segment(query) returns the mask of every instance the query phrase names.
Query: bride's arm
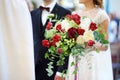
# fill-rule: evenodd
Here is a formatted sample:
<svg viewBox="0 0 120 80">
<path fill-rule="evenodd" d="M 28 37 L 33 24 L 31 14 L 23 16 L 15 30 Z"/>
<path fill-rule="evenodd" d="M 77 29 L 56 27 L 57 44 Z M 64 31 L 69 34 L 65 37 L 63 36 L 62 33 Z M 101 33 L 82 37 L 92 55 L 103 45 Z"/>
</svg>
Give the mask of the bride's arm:
<svg viewBox="0 0 120 80">
<path fill-rule="evenodd" d="M 106 33 L 105 38 L 107 41 L 108 39 L 108 30 L 109 20 L 107 19 L 103 21 L 100 25 L 100 27 L 102 27 L 101 33 L 105 33 L 104 32 Z M 107 49 L 106 45 L 100 43 L 96 43 L 95 46 L 98 50 L 104 51 L 107 50 Z"/>
</svg>

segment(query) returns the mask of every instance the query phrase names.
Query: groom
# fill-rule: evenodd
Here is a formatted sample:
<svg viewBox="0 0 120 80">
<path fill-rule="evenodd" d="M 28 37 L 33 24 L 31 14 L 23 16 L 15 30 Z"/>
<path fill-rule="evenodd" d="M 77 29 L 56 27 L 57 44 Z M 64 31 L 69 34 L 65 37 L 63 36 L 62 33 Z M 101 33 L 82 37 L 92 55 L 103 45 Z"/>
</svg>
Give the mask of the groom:
<svg viewBox="0 0 120 80">
<path fill-rule="evenodd" d="M 35 64 L 35 70 L 36 80 L 63 80 L 61 76 L 62 70 L 67 69 L 68 59 L 66 59 L 65 65 L 59 67 L 55 65 L 55 61 L 54 64 L 54 71 L 53 69 L 54 73 L 51 77 L 49 77 L 47 76 L 47 72 L 46 71 L 47 65 L 49 61 L 50 60 L 45 59 L 44 57 L 45 53 L 47 50 L 47 48 L 43 47 L 41 43 L 41 42 L 44 38 L 45 29 L 48 21 L 47 16 L 51 13 L 57 15 L 59 19 L 63 18 L 66 15 L 72 13 L 69 10 L 65 9 L 57 4 L 56 1 L 57 0 L 42 0 L 43 2 L 42 6 L 41 6 L 37 9 L 31 12 L 32 17 L 33 29 L 33 34 L 34 44 L 34 48 Z"/>
</svg>

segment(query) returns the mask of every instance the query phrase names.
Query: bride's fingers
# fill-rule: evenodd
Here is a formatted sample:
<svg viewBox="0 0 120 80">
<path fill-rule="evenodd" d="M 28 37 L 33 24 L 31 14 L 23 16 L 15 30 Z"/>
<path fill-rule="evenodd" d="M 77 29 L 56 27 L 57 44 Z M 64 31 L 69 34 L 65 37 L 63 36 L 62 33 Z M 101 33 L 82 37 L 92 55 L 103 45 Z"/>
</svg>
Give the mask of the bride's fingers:
<svg viewBox="0 0 120 80">
<path fill-rule="evenodd" d="M 102 51 L 106 51 L 107 49 L 106 45 L 100 43 L 96 43 L 98 44 L 95 44 L 95 48 Z"/>
</svg>

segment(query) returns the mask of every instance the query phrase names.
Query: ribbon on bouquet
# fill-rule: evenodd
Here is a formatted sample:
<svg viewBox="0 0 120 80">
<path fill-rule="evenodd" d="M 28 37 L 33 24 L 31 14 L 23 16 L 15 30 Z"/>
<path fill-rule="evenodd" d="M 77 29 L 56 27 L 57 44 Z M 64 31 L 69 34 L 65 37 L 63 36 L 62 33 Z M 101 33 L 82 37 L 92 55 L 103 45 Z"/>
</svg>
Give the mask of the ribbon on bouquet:
<svg viewBox="0 0 120 80">
<path fill-rule="evenodd" d="M 77 76 L 78 64 L 78 56 L 76 56 L 75 59 L 75 71 L 74 80 L 77 80 Z"/>
<path fill-rule="evenodd" d="M 78 64 L 76 62 L 75 68 L 76 74 L 75 72 L 74 80 L 77 80 L 77 71 L 76 71 L 78 67 Z"/>
</svg>

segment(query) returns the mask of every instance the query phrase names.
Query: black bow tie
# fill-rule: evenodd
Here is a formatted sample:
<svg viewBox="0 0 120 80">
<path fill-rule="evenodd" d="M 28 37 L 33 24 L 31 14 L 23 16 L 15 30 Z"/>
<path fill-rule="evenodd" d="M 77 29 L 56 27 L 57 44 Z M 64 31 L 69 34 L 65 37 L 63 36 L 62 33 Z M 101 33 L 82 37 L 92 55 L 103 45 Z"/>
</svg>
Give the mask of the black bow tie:
<svg viewBox="0 0 120 80">
<path fill-rule="evenodd" d="M 45 10 L 49 12 L 51 10 L 49 9 L 51 8 L 47 7 L 40 6 L 39 9 L 41 10 Z"/>
</svg>

